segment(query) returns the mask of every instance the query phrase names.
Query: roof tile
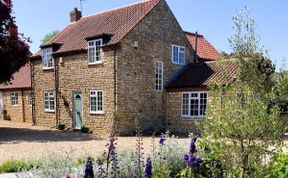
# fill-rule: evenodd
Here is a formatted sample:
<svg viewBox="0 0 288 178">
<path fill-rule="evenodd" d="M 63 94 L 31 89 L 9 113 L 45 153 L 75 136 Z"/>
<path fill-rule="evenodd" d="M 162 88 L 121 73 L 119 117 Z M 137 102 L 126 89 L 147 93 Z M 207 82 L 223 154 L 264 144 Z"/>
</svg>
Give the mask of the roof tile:
<svg viewBox="0 0 288 178">
<path fill-rule="evenodd" d="M 188 64 L 187 68 L 183 71 L 181 75 L 176 78 L 167 88 L 167 89 L 176 88 L 191 88 L 206 87 L 216 82 L 221 84 L 230 83 L 235 79 L 237 72 L 237 61 L 235 60 L 228 60 L 219 63 L 215 61 L 205 62 L 194 63 Z"/>
<path fill-rule="evenodd" d="M 218 59 L 220 57 L 220 53 L 205 39 L 203 35 L 199 35 L 198 33 L 198 39 L 197 37 L 198 42 L 197 53 L 198 58 L 199 58 L 205 61 L 209 61 Z M 196 37 L 195 33 L 185 32 L 187 37 L 189 41 L 192 46 L 192 47 L 195 51 L 195 43 Z"/>
<path fill-rule="evenodd" d="M 84 39 L 102 34 L 112 34 L 111 40 L 105 45 L 110 45 L 118 43 L 135 25 L 139 22 L 158 4 L 159 0 L 146 0 L 139 3 L 134 4 L 116 9 L 93 15 L 82 18 L 78 21 L 69 25 L 52 39 L 49 41 L 48 45 L 54 43 L 58 43 L 63 44 L 57 52 L 58 53 L 82 50 L 86 49 L 87 43 L 88 42 Z M 41 55 L 41 51 L 39 51 L 33 56 L 37 56 Z"/>
<path fill-rule="evenodd" d="M 0 85 L 0 90 L 9 89 L 16 89 L 27 88 L 31 88 L 30 67 L 29 63 L 20 68 L 19 71 L 14 73 L 13 75 L 13 79 L 8 84 L 2 83 Z"/>
</svg>

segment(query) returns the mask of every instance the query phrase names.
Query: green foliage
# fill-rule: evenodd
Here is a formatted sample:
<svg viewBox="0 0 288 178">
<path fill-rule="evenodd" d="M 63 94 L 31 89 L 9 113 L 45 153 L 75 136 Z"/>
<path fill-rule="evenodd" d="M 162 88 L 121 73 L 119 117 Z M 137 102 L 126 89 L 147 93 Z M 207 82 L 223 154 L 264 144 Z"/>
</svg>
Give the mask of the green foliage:
<svg viewBox="0 0 288 178">
<path fill-rule="evenodd" d="M 268 172 L 267 170 L 267 176 L 266 174 L 265 178 L 284 178 L 288 177 L 288 155 L 286 154 L 280 154 L 275 160 L 271 167 L 270 168 Z"/>
<path fill-rule="evenodd" d="M 160 136 L 165 139 L 165 141 L 163 145 L 158 142 L 157 143 L 155 139 L 153 139 L 152 144 L 152 171 L 153 177 L 157 178 L 172 177 L 176 176 L 180 171 L 186 167 L 185 163 L 183 160 L 183 155 L 185 151 L 185 149 L 180 145 L 179 144 L 177 140 L 177 137 L 169 135 L 169 131 L 165 133 Z"/>
<path fill-rule="evenodd" d="M 119 178 L 136 177 L 138 176 L 136 158 L 137 160 L 136 156 L 135 151 L 134 152 L 131 148 L 130 150 L 125 150 L 120 152 L 118 156 L 119 162 L 119 169 L 121 170 L 118 176 Z"/>
<path fill-rule="evenodd" d="M 60 32 L 59 30 L 55 30 L 45 35 L 41 41 L 42 45 L 44 45 L 48 43 L 49 41 L 50 40 Z"/>
<path fill-rule="evenodd" d="M 258 44 L 258 37 L 255 32 L 255 24 L 254 20 L 250 18 L 247 11 L 241 11 L 232 19 L 234 20 L 236 33 L 230 40 L 231 45 L 234 50 L 233 56 L 235 59 L 235 63 L 238 67 L 237 76 L 233 84 L 227 85 L 214 84 L 211 88 L 210 95 L 212 99 L 202 128 L 204 137 L 209 146 L 212 151 L 208 152 L 207 166 L 209 166 L 211 174 L 221 175 L 222 171 L 218 172 L 217 166 L 221 166 L 223 170 L 224 177 L 234 176 L 239 177 L 259 177 L 262 171 L 265 167 L 264 160 L 275 151 L 268 148 L 275 145 L 277 149 L 282 143 L 282 137 L 285 131 L 285 126 L 279 116 L 279 111 L 278 107 L 274 107 L 268 108 L 268 102 L 272 99 L 273 95 L 272 91 L 273 83 L 272 77 L 274 73 L 275 68 L 267 57 L 264 57 L 262 50 Z"/>
<path fill-rule="evenodd" d="M 35 161 L 33 162 L 28 162 L 17 160 L 11 160 L 6 162 L 1 165 L 0 166 L 0 173 L 6 173 L 19 172 L 23 170 L 29 170 L 33 168 L 33 167 L 37 167 L 37 168 L 41 166 L 41 164 L 40 163 Z"/>
</svg>

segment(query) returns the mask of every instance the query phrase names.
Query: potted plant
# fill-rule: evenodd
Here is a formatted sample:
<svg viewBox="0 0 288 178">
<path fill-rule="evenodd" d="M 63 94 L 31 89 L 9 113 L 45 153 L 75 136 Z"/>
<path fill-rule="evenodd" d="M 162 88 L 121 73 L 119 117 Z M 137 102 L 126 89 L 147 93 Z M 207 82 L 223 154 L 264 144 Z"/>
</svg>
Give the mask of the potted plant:
<svg viewBox="0 0 288 178">
<path fill-rule="evenodd" d="M 59 130 L 65 130 L 65 124 L 59 124 L 58 127 Z"/>
<path fill-rule="evenodd" d="M 89 127 L 84 126 L 81 128 L 81 132 L 84 133 L 89 133 Z"/>
</svg>

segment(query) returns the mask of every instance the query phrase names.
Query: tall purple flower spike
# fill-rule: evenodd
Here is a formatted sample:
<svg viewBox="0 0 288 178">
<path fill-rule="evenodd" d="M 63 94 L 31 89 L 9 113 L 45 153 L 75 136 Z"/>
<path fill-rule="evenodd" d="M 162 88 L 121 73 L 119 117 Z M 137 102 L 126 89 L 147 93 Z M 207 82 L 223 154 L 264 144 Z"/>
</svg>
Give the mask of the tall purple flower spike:
<svg viewBox="0 0 288 178">
<path fill-rule="evenodd" d="M 91 160 L 88 160 L 86 165 L 84 178 L 94 178 L 93 165 L 93 164 Z"/>
<path fill-rule="evenodd" d="M 165 138 L 161 136 L 159 141 L 160 145 L 164 145 L 164 143 L 166 139 Z"/>
<path fill-rule="evenodd" d="M 150 158 L 147 158 L 146 160 L 145 173 L 144 178 L 152 178 L 152 162 Z"/>
<path fill-rule="evenodd" d="M 200 165 L 202 161 L 202 159 L 200 158 L 196 158 L 198 157 L 194 156 L 194 154 L 196 151 L 196 144 L 195 146 L 197 138 L 195 136 L 195 138 L 191 140 L 190 147 L 190 149 L 189 154 L 185 154 L 183 158 L 184 161 L 189 167 L 194 168 L 198 168 Z"/>
</svg>

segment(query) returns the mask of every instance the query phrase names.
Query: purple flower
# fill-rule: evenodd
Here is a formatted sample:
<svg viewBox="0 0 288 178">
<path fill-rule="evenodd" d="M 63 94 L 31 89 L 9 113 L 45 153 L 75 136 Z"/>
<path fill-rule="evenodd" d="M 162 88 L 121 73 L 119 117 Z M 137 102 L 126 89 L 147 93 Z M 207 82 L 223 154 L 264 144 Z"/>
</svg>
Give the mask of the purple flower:
<svg viewBox="0 0 288 178">
<path fill-rule="evenodd" d="M 94 178 L 93 165 L 92 161 L 88 159 L 87 163 L 86 164 L 85 173 L 84 178 Z"/>
<path fill-rule="evenodd" d="M 66 178 L 72 178 L 72 176 L 66 176 Z"/>
<path fill-rule="evenodd" d="M 184 155 L 183 160 L 187 163 L 189 159 L 189 155 L 185 154 Z"/>
<path fill-rule="evenodd" d="M 194 154 L 196 151 L 196 144 L 195 146 L 197 138 L 195 136 L 195 138 L 191 140 L 190 147 L 190 154 Z"/>
<path fill-rule="evenodd" d="M 189 167 L 194 168 L 198 168 L 200 165 L 202 161 L 202 159 L 200 158 L 196 158 L 198 157 L 194 156 L 194 154 L 196 151 L 196 138 L 195 138 L 191 140 L 190 146 L 190 150 L 189 154 L 185 154 L 183 158 L 184 161 Z"/>
<path fill-rule="evenodd" d="M 150 158 L 147 158 L 146 161 L 145 172 L 145 176 L 143 177 L 148 178 L 152 178 L 152 163 Z"/>
<path fill-rule="evenodd" d="M 164 145 L 164 143 L 166 140 L 167 139 L 161 136 L 160 139 L 159 143 L 161 144 L 159 145 Z"/>
<path fill-rule="evenodd" d="M 116 175 L 113 175 L 112 178 L 116 178 Z"/>
</svg>

